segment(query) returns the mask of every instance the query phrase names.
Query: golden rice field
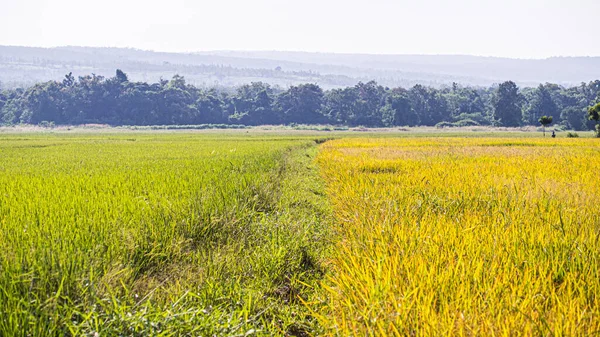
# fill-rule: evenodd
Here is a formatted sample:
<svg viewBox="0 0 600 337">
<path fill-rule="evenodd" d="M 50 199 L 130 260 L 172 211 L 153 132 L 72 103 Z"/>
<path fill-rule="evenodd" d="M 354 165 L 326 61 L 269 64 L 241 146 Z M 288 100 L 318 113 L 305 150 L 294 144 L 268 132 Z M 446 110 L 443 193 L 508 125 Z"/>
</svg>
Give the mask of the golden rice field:
<svg viewBox="0 0 600 337">
<path fill-rule="evenodd" d="M 600 144 L 591 139 L 420 138 L 416 139 L 342 139 L 323 144 L 318 160 L 336 218 L 335 230 L 340 238 L 331 257 L 332 272 L 325 282 L 324 306 L 317 305 L 321 323 L 337 335 L 472 335 L 487 336 L 532 335 L 587 336 L 600 334 Z"/>
</svg>

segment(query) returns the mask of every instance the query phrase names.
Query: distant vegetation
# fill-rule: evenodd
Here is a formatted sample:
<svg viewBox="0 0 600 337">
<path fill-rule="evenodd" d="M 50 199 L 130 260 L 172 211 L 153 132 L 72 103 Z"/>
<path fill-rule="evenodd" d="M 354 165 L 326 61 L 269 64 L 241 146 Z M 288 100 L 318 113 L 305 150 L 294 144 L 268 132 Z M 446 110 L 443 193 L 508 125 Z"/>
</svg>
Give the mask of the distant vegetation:
<svg viewBox="0 0 600 337">
<path fill-rule="evenodd" d="M 188 125 L 215 124 L 239 126 L 289 124 L 328 124 L 340 126 L 390 127 L 397 126 L 468 126 L 481 125 L 510 126 L 537 125 L 541 116 L 550 116 L 557 127 L 576 130 L 588 130 L 594 127 L 593 115 L 587 109 L 598 102 L 600 84 L 598 80 L 571 87 L 548 83 L 532 88 L 519 88 L 515 82 L 509 81 L 486 88 L 463 86 L 455 83 L 438 89 L 418 84 L 407 89 L 402 87 L 389 88 L 372 81 L 342 88 L 325 90 L 315 83 L 293 85 L 284 90 L 263 82 L 254 82 L 233 88 L 201 88 L 189 84 L 183 76 L 175 75 L 172 79 L 151 83 L 132 81 L 122 70 L 117 70 L 115 76 L 105 77 L 96 74 L 76 77 L 70 72 L 62 81 L 46 81 L 27 88 L 9 89 L 0 92 L 0 123 L 7 125 L 21 124 L 66 125 L 97 123 L 101 124 L 141 126 L 146 125 Z"/>
<path fill-rule="evenodd" d="M 213 51 L 198 53 L 171 53 L 119 48 L 70 47 L 44 48 L 0 46 L 0 85 L 11 88 L 53 80 L 59 80 L 71 70 L 76 77 L 93 73 L 105 77 L 113 76 L 115 68 L 123 69 L 133 81 L 157 82 L 162 78 L 170 78 L 176 74 L 182 75 L 193 85 L 207 87 L 230 87 L 258 81 L 285 88 L 305 83 L 314 83 L 325 89 L 339 88 L 373 80 L 384 86 L 393 87 L 411 87 L 417 84 L 439 88 L 450 85 L 455 82 L 465 85 L 487 87 L 510 79 L 522 87 L 534 87 L 541 83 L 551 82 L 568 87 L 600 78 L 600 57 L 558 57 L 546 59 L 530 60 L 458 55 L 392 55 L 340 54 L 297 52 L 253 52 Z"/>
<path fill-rule="evenodd" d="M 588 109 L 588 118 L 590 121 L 594 121 L 596 125 L 595 124 L 596 135 L 599 139 L 600 137 L 600 103 L 598 103 Z"/>
</svg>

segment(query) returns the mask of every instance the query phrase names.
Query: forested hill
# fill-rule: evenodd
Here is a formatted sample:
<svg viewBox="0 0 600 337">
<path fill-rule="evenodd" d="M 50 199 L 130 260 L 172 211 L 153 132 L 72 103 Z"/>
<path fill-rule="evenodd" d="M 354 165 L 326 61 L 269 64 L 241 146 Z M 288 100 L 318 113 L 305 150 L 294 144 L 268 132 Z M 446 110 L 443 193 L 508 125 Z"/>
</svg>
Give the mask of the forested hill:
<svg viewBox="0 0 600 337">
<path fill-rule="evenodd" d="M 259 81 L 284 88 L 304 83 L 314 83 L 326 89 L 344 87 L 372 80 L 389 87 L 410 87 L 417 84 L 439 88 L 456 82 L 466 85 L 487 87 L 510 79 L 522 87 L 534 87 L 541 83 L 551 82 L 564 86 L 572 86 L 600 78 L 600 57 L 561 57 L 538 60 L 526 60 L 469 56 L 383 55 L 311 53 L 301 52 L 243 52 L 221 51 L 197 53 L 167 53 L 118 48 L 71 47 L 46 48 L 0 46 L 0 87 L 9 88 L 32 85 L 36 83 L 51 80 L 61 80 L 65 73 L 72 72 L 75 77 L 93 74 L 108 77 L 118 68 L 126 72 L 132 81 L 157 82 L 161 78 L 169 79 L 176 74 L 184 76 L 188 83 L 198 86 L 232 86 Z"/>
</svg>

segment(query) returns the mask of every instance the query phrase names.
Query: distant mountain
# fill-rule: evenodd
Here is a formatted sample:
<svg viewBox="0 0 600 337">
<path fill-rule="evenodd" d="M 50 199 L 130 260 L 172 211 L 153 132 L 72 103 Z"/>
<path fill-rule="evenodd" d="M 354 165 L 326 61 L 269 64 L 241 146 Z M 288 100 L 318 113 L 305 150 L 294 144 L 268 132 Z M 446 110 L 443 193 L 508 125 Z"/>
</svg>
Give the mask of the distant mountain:
<svg viewBox="0 0 600 337">
<path fill-rule="evenodd" d="M 420 84 L 437 87 L 455 82 L 467 85 L 488 86 L 507 80 L 512 80 L 523 86 L 534 86 L 540 83 L 550 82 L 567 86 L 600 79 L 600 57 L 562 57 L 534 60 L 452 55 L 382 55 L 263 51 L 217 51 L 197 53 L 171 53 L 122 48 L 70 47 L 47 48 L 0 46 L 0 83 L 4 86 L 28 85 L 36 82 L 61 79 L 70 72 L 77 76 L 94 73 L 98 75 L 113 76 L 117 67 L 126 72 L 132 80 L 155 82 L 161 78 L 169 79 L 175 74 L 183 75 L 189 83 L 201 86 L 233 86 L 254 81 L 261 81 L 284 87 L 301 83 L 316 83 L 325 88 L 340 87 L 373 80 L 390 87 L 400 86 L 407 87 Z"/>
</svg>

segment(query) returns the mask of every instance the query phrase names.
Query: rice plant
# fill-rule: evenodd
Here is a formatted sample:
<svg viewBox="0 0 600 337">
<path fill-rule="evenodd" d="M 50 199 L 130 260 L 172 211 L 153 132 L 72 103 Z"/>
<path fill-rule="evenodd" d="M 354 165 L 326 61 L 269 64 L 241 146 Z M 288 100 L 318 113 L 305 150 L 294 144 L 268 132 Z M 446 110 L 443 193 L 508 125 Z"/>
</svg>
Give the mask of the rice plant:
<svg viewBox="0 0 600 337">
<path fill-rule="evenodd" d="M 600 219 L 598 173 L 600 169 L 600 147 L 594 139 L 440 138 L 342 139 L 324 143 L 318 160 L 336 218 L 335 231 L 340 238 L 331 257 L 332 274 L 324 283 L 326 290 L 321 302 L 307 303 L 318 313 L 320 322 L 334 335 L 535 335 L 586 336 L 600 333 Z"/>
<path fill-rule="evenodd" d="M 322 262 L 328 237 L 326 224 L 327 204 L 312 159 L 317 149 L 312 138 L 229 134 L 156 133 L 152 134 L 130 132 L 114 134 L 5 134 L 0 136 L 0 336 L 147 336 L 280 335 L 315 331 L 318 327 L 299 300 L 309 300 L 323 274 Z"/>
</svg>

